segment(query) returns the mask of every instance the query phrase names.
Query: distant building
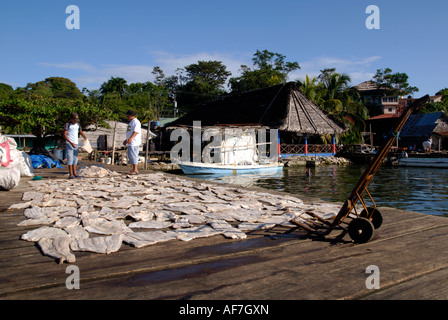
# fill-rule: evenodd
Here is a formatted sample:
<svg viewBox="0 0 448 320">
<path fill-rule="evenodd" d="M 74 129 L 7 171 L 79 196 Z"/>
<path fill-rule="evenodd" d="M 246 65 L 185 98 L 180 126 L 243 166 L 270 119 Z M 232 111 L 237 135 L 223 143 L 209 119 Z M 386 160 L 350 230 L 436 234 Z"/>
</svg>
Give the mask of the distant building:
<svg viewBox="0 0 448 320">
<path fill-rule="evenodd" d="M 432 139 L 432 150 L 439 151 L 448 149 L 448 115 L 443 112 L 437 112 L 433 113 L 412 115 L 407 121 L 400 134 L 399 147 L 406 148 L 409 150 L 418 149 L 415 151 L 422 150 L 422 143 L 430 138 Z"/>
<path fill-rule="evenodd" d="M 169 124 L 166 130 L 173 130 L 178 127 L 192 127 L 194 121 L 200 121 L 203 127 L 219 126 L 242 127 L 249 125 L 263 126 L 272 129 L 278 129 L 282 154 L 297 154 L 314 152 L 314 150 L 308 150 L 308 139 L 315 137 L 317 142 L 322 135 L 330 135 L 334 138 L 332 144 L 328 144 L 330 154 L 335 152 L 335 136 L 348 131 L 345 127 L 304 96 L 300 89 L 300 84 L 293 82 L 238 94 L 223 96 L 219 99 L 198 107 L 184 116 Z M 321 153 L 321 150 L 315 152 Z"/>
<path fill-rule="evenodd" d="M 370 110 L 369 110 L 375 116 L 379 114 L 394 114 L 400 112 L 400 105 L 399 100 L 403 98 L 403 96 L 400 96 L 391 94 L 391 90 L 387 88 L 380 88 L 375 82 L 371 81 L 366 81 L 354 87 L 360 92 L 362 99 L 366 102 L 371 105 Z M 373 110 L 372 106 L 377 107 Z"/>
<path fill-rule="evenodd" d="M 380 88 L 375 82 L 371 81 L 366 81 L 355 86 L 360 93 L 364 101 L 378 107 L 378 113 L 372 115 L 372 119 L 380 115 L 401 115 L 404 109 L 418 99 L 408 96 L 407 98 L 403 95 L 396 95 L 391 94 L 391 90 L 386 88 Z M 443 96 L 441 95 L 430 96 L 430 103 L 441 102 Z M 379 118 L 385 118 L 384 116 Z"/>
<path fill-rule="evenodd" d="M 365 102 L 370 105 L 370 110 L 372 117 L 366 120 L 367 128 L 374 140 L 370 143 L 376 145 L 383 145 L 388 139 L 391 129 L 395 127 L 399 118 L 405 109 L 418 99 L 397 95 L 393 95 L 389 89 L 385 88 L 379 88 L 375 82 L 371 81 L 366 81 L 356 86 Z M 421 143 L 431 136 L 433 137 L 433 146 L 436 150 L 441 149 L 447 149 L 445 137 L 448 138 L 448 131 L 445 127 L 447 120 L 446 114 L 442 113 L 434 113 L 425 115 L 415 115 L 411 116 L 400 134 L 399 147 L 410 148 L 415 146 L 421 150 Z M 430 103 L 442 102 L 442 95 L 430 96 Z"/>
</svg>

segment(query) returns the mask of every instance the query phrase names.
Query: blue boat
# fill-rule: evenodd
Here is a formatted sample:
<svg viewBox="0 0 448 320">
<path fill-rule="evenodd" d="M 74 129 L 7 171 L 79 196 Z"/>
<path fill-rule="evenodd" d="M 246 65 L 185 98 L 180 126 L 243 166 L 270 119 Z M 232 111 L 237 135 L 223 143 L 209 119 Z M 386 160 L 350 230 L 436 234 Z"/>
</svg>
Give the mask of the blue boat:
<svg viewBox="0 0 448 320">
<path fill-rule="evenodd" d="M 193 175 L 194 174 L 205 174 L 228 175 L 251 174 L 274 173 L 281 172 L 283 169 L 283 163 L 254 164 L 248 165 L 233 165 L 229 164 L 209 163 L 184 162 L 182 163 L 178 163 L 179 166 L 185 174 Z"/>
</svg>

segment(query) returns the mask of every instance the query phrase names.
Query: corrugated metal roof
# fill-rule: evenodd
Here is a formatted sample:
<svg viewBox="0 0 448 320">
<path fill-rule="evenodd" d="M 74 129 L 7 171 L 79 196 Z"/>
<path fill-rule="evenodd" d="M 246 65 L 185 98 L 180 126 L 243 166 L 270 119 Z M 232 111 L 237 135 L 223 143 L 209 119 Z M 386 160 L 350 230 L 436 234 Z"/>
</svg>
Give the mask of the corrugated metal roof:
<svg viewBox="0 0 448 320">
<path fill-rule="evenodd" d="M 433 132 L 437 125 L 436 121 L 442 116 L 443 112 L 435 112 L 437 113 L 420 114 L 412 115 L 408 120 L 402 130 L 400 136 L 403 137 L 429 137 Z"/>
</svg>

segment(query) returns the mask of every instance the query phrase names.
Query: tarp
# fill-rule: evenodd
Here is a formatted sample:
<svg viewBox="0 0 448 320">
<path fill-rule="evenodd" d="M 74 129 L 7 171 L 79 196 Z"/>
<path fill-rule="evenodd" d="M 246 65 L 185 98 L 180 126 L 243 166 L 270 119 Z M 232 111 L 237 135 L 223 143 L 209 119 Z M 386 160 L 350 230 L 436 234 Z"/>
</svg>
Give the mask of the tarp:
<svg viewBox="0 0 448 320">
<path fill-rule="evenodd" d="M 60 165 L 59 161 L 55 161 L 52 159 L 48 157 L 41 155 L 30 155 L 30 156 L 32 163 L 34 169 L 41 168 L 55 168 L 53 167 L 60 168 L 64 168 Z"/>
</svg>

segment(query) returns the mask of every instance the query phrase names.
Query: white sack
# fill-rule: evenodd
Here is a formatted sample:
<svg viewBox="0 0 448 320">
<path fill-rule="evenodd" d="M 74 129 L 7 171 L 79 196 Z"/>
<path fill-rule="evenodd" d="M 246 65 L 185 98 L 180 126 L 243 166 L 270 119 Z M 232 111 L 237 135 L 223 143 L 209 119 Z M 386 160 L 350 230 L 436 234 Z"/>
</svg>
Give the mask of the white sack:
<svg viewBox="0 0 448 320">
<path fill-rule="evenodd" d="M 25 152 L 19 152 L 20 166 L 20 170 L 21 176 L 32 177 L 34 176 L 34 169 L 32 165 L 32 161 L 29 155 Z"/>
<path fill-rule="evenodd" d="M 18 186 L 20 181 L 20 170 L 16 168 L 9 168 L 11 169 L 6 169 L 0 170 L 0 188 L 2 188 L 6 190 L 10 190 Z"/>
</svg>

